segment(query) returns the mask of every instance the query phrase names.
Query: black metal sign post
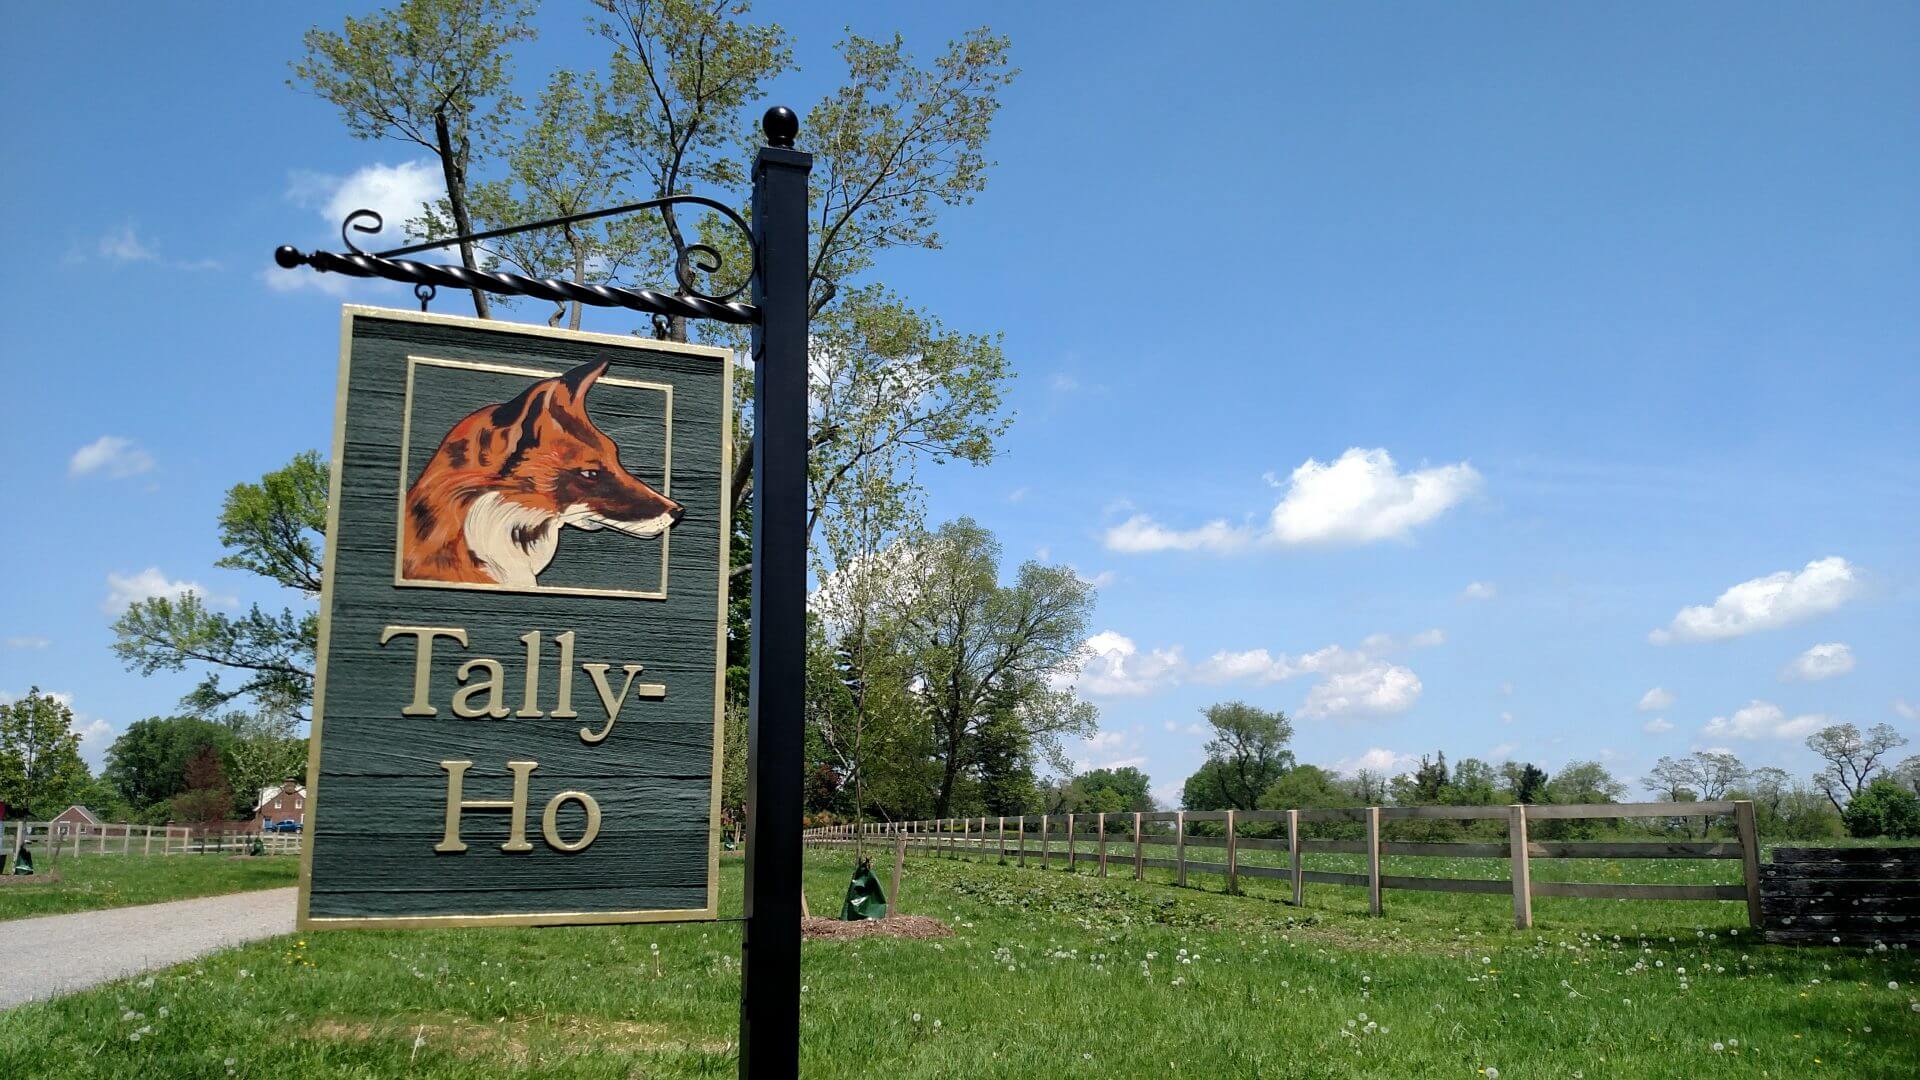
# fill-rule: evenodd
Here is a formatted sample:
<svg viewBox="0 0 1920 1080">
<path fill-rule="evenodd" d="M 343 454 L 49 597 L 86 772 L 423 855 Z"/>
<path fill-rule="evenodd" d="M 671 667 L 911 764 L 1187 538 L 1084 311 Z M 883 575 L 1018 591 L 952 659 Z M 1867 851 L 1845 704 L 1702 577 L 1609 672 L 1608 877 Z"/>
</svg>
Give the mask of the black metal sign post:
<svg viewBox="0 0 1920 1080">
<path fill-rule="evenodd" d="M 769 145 L 761 149 L 754 164 L 753 220 L 760 262 L 752 299 L 762 314 L 753 331 L 755 409 L 752 625 L 746 814 L 747 824 L 739 1071 L 742 1078 L 785 1078 L 798 1076 L 801 934 L 803 691 L 805 675 L 806 519 L 808 491 L 808 178 L 812 156 L 792 148 L 799 123 L 792 111 L 777 107 L 762 121 Z"/>
<path fill-rule="evenodd" d="M 798 1076 L 800 1000 L 800 903 L 808 449 L 808 179 L 812 156 L 793 148 L 799 122 L 793 111 L 778 106 L 762 118 L 767 142 L 754 161 L 751 227 L 730 207 L 710 199 L 680 195 L 372 253 L 358 249 L 350 233 L 376 233 L 383 225 L 377 212 L 357 209 L 341 226 L 346 253 L 277 248 L 277 265 L 413 284 L 423 310 L 440 286 L 752 325 L 755 396 L 753 576 L 746 863 L 739 1074 L 757 1080 L 784 1080 Z M 675 205 L 704 206 L 749 236 L 753 270 L 733 291 L 712 295 L 685 288 L 673 293 L 527 276 L 402 258 L 417 253 L 531 230 Z M 689 245 L 681 255 L 675 279 L 686 282 L 688 267 L 710 274 L 720 269 L 720 253 L 708 245 Z M 751 283 L 752 305 L 734 299 Z"/>
</svg>

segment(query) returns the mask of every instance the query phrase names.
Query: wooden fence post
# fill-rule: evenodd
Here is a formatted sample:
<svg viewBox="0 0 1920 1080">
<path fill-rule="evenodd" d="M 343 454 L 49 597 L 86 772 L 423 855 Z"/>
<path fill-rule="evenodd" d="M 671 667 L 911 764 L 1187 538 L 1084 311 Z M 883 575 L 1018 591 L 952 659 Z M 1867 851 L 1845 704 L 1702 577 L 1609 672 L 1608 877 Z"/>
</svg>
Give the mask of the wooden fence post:
<svg viewBox="0 0 1920 1080">
<path fill-rule="evenodd" d="M 1237 877 L 1237 861 L 1236 811 L 1230 808 L 1226 813 L 1226 874 L 1228 895 L 1238 894 Z"/>
<path fill-rule="evenodd" d="M 1097 816 L 1098 844 L 1098 873 L 1101 878 L 1107 877 L 1107 839 L 1105 827 L 1105 812 L 1099 812 Z"/>
<path fill-rule="evenodd" d="M 1068 813 L 1065 832 L 1068 848 L 1068 863 L 1067 870 L 1070 874 L 1075 872 L 1077 851 L 1077 844 L 1075 830 L 1075 817 L 1074 813 Z"/>
<path fill-rule="evenodd" d="M 1041 870 L 1050 869 L 1050 815 L 1042 815 L 1040 835 L 1041 839 Z"/>
<path fill-rule="evenodd" d="M 107 839 L 109 830 L 107 824 L 103 822 L 100 826 L 99 833 L 99 838 L 98 853 L 103 855 L 107 853 Z"/>
<path fill-rule="evenodd" d="M 72 832 L 72 856 L 77 857 L 80 852 L 80 847 L 82 827 L 76 822 Z"/>
<path fill-rule="evenodd" d="M 1760 899 L 1760 866 L 1754 806 L 1750 800 L 1735 800 L 1734 805 L 1736 827 L 1742 854 L 1744 880 L 1750 928 L 1759 929 L 1764 925 L 1764 919 Z"/>
<path fill-rule="evenodd" d="M 1004 815 L 999 815 L 997 823 L 998 861 L 1003 866 L 1006 861 L 1006 849 L 1005 820 Z"/>
<path fill-rule="evenodd" d="M 962 841 L 961 850 L 967 852 L 971 858 L 971 841 L 972 837 L 971 830 L 971 817 L 962 819 Z"/>
<path fill-rule="evenodd" d="M 1143 868 L 1142 814 L 1134 811 L 1133 815 L 1134 879 L 1138 881 L 1143 879 Z"/>
<path fill-rule="evenodd" d="M 1300 907 L 1303 903 L 1303 862 L 1299 830 L 1299 810 L 1290 808 L 1287 812 L 1287 834 L 1292 900 L 1293 905 Z"/>
<path fill-rule="evenodd" d="M 907 842 L 905 832 L 895 831 L 895 854 L 889 897 L 892 903 L 889 909 L 890 914 L 898 912 L 901 902 L 902 880 Z"/>
<path fill-rule="evenodd" d="M 1176 812 L 1176 883 L 1183 888 L 1187 883 L 1185 845 L 1184 810 Z"/>
<path fill-rule="evenodd" d="M 1532 924 L 1529 849 L 1526 810 L 1525 804 L 1512 804 L 1509 808 L 1509 832 L 1514 918 L 1517 929 L 1530 929 Z"/>
<path fill-rule="evenodd" d="M 1369 889 L 1369 906 L 1371 914 L 1377 916 L 1382 914 L 1381 859 L 1380 854 L 1380 807 L 1367 807 L 1367 846 Z"/>
<path fill-rule="evenodd" d="M 1025 826 L 1025 815 L 1017 815 L 1017 851 L 1016 858 L 1018 867 L 1026 867 Z"/>
<path fill-rule="evenodd" d="M 144 827 L 144 832 L 143 855 L 151 855 L 151 843 L 153 835 L 153 826 L 149 824 Z"/>
<path fill-rule="evenodd" d="M 121 854 L 125 855 L 130 852 L 131 830 L 131 823 L 130 821 L 123 824 L 123 844 Z"/>
</svg>

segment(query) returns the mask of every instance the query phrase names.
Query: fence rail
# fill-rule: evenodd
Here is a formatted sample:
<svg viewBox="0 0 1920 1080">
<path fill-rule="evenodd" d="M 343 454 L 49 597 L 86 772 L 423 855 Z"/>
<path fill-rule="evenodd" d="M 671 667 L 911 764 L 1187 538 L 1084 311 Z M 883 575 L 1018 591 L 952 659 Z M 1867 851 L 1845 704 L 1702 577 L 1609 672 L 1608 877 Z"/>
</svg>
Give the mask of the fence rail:
<svg viewBox="0 0 1920 1080">
<path fill-rule="evenodd" d="M 1083 861 L 1097 862 L 1097 876 L 1106 877 L 1111 863 L 1130 864 L 1136 881 L 1149 868 L 1173 870 L 1179 886 L 1196 873 L 1225 877 L 1227 892 L 1237 892 L 1241 876 L 1288 881 L 1292 905 L 1304 904 L 1307 883 L 1367 888 L 1371 914 L 1382 912 L 1385 890 L 1511 894 L 1516 927 L 1531 928 L 1533 897 L 1657 900 L 1746 901 L 1749 925 L 1762 927 L 1759 850 L 1752 803 L 1737 800 L 1685 803 L 1318 808 L 1244 811 L 1183 811 L 958 818 L 826 826 L 807 831 L 809 844 L 895 843 L 928 855 L 990 855 L 1025 866 L 1035 859 L 1043 870 L 1060 860 L 1070 872 Z M 1532 880 L 1532 859 L 1738 859 L 1742 864 L 1741 884 L 1642 884 Z M 1715 817 L 1732 816 L 1737 836 L 1733 841 L 1531 841 L 1528 823 L 1546 820 Z M 1507 842 L 1415 842 L 1382 839 L 1382 821 L 1419 820 L 1501 820 L 1507 825 Z M 1508 878 L 1465 879 L 1385 874 L 1385 859 L 1396 856 L 1505 858 L 1511 867 Z M 1320 853 L 1365 855 L 1366 873 L 1307 870 L 1304 856 Z M 1303 823 L 1359 822 L 1364 838 L 1356 840 L 1303 837 Z M 1277 866 L 1242 861 L 1242 851 L 1284 852 L 1288 864 Z M 1284 825 L 1285 839 L 1239 835 L 1244 825 Z M 1173 848 L 1173 858 L 1146 855 L 1148 848 Z M 1207 822 L 1208 833 L 1195 836 L 1188 827 Z M 1190 857 L 1189 848 L 1207 853 L 1203 861 Z"/>
<path fill-rule="evenodd" d="M 159 855 L 241 853 L 250 851 L 254 840 L 258 839 L 268 854 L 300 854 L 303 842 L 301 833 L 266 833 L 240 821 L 235 828 L 177 825 L 145 825 L 133 823 L 110 823 L 36 822 L 22 821 L 0 822 L 0 856 L 17 856 L 21 849 L 34 844 L 49 854 Z"/>
</svg>

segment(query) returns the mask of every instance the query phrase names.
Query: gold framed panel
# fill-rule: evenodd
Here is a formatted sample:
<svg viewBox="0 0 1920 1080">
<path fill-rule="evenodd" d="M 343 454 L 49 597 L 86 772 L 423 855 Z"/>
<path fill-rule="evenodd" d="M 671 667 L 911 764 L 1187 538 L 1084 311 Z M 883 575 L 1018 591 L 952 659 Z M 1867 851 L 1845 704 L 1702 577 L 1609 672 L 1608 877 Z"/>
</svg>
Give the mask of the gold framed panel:
<svg viewBox="0 0 1920 1080">
<path fill-rule="evenodd" d="M 715 641 L 713 731 L 708 808 L 706 897 L 704 907 L 597 912 L 567 912 L 421 916 L 315 917 L 311 915 L 312 861 L 316 842 L 331 618 L 338 546 L 331 541 L 338 533 L 354 323 L 355 316 L 469 327 L 492 331 L 708 357 L 721 364 L 721 398 L 720 477 L 732 475 L 734 355 L 731 350 L 715 347 L 388 308 L 351 304 L 342 306 L 340 347 L 329 472 L 327 534 L 317 630 L 316 661 L 306 783 L 308 828 L 303 832 L 296 902 L 296 929 L 301 932 L 325 929 L 402 929 L 625 924 L 712 921 L 718 918 L 721 777 L 724 749 L 727 611 L 730 579 L 731 493 L 721 492 Z"/>
</svg>

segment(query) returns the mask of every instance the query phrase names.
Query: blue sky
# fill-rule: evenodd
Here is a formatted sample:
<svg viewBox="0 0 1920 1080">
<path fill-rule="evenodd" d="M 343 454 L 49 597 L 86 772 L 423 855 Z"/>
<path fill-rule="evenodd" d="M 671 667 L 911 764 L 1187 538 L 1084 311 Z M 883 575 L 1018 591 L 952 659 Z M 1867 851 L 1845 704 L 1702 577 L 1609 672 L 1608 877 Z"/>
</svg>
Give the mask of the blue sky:
<svg viewBox="0 0 1920 1080">
<path fill-rule="evenodd" d="M 990 190 L 942 221 L 946 250 L 888 257 L 885 280 L 959 329 L 1005 331 L 1017 424 L 991 468 L 927 470 L 935 517 L 970 514 L 999 533 L 1010 556 L 1067 561 L 1101 584 L 1095 657 L 1080 685 L 1101 710 L 1103 734 L 1077 757 L 1142 765 L 1165 793 L 1200 761 L 1199 710 L 1231 696 L 1290 712 L 1303 759 L 1392 769 L 1423 750 L 1559 764 L 1592 757 L 1633 778 L 1660 756 L 1711 745 L 1807 774 L 1800 734 L 1825 719 L 1893 725 L 1920 744 L 1920 302 L 1920 68 L 1911 62 L 1920 16 L 1910 4 L 1472 7 L 1242 5 L 1169 21 L 1165 5 L 761 5 L 796 33 L 802 67 L 772 97 L 804 108 L 835 80 L 839 28 L 902 33 L 921 55 L 978 21 L 1010 34 L 1022 70 L 996 126 Z M 418 183 L 419 153 L 347 138 L 328 106 L 283 85 L 303 28 L 370 5 L 21 7 L 0 45 L 10 257 L 0 267 L 0 346 L 14 402 L 0 434 L 11 519 L 0 559 L 0 693 L 38 685 L 72 695 L 94 758 L 129 721 L 168 711 L 192 679 L 124 672 L 107 649 L 118 599 L 193 582 L 220 603 L 285 602 L 244 575 L 216 569 L 215 517 L 223 490 L 328 439 L 340 297 L 268 270 L 273 245 L 330 246 L 343 201 Z M 549 4 L 521 73 L 600 61 L 572 6 Z M 366 285 L 349 298 L 408 307 L 404 288 Z"/>
</svg>

